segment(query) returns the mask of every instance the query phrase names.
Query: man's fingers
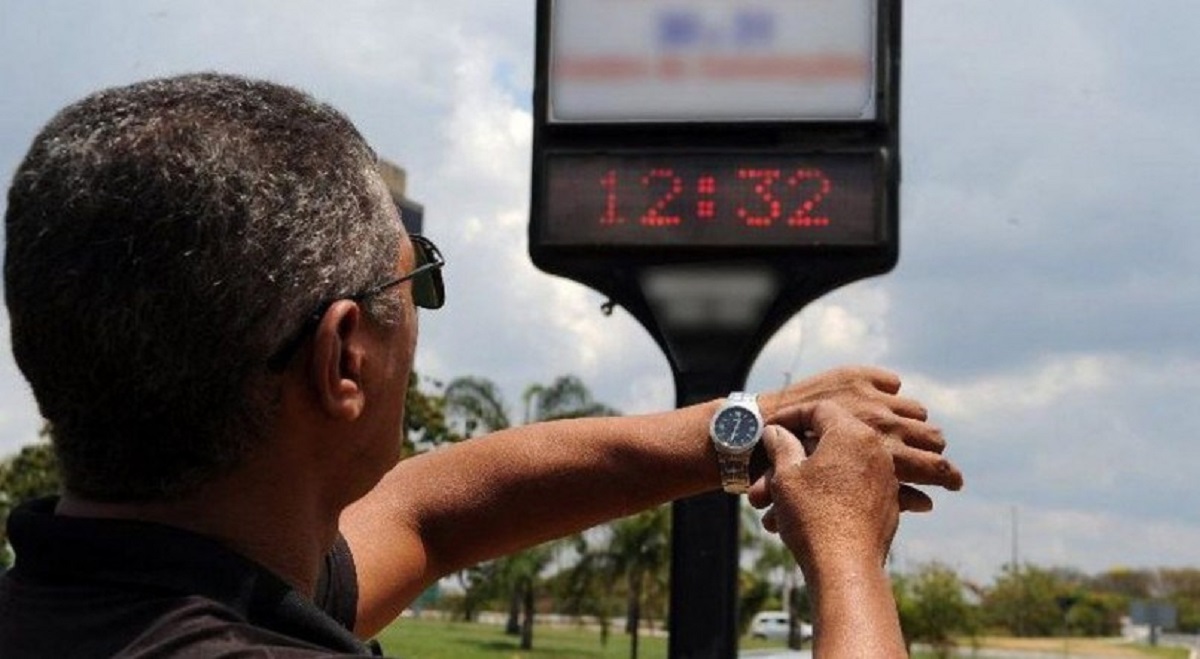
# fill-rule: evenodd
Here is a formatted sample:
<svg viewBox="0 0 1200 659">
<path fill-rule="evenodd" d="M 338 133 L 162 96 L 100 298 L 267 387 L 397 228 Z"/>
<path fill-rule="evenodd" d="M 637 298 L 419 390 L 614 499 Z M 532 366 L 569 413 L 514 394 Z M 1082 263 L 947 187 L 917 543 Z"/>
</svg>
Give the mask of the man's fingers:
<svg viewBox="0 0 1200 659">
<path fill-rule="evenodd" d="M 773 470 L 769 469 L 762 476 L 753 482 L 747 492 L 748 501 L 753 508 L 758 509 L 762 509 L 772 504 L 768 483 L 773 476 Z"/>
<path fill-rule="evenodd" d="M 902 512 L 930 512 L 934 506 L 931 498 L 923 492 L 909 485 L 901 484 L 899 492 L 899 507 Z"/>
<path fill-rule="evenodd" d="M 862 423 L 858 419 L 844 408 L 836 403 L 825 401 L 811 407 L 808 414 L 806 436 L 812 434 L 819 438 L 827 434 L 836 426 L 847 423 Z"/>
<path fill-rule="evenodd" d="M 881 391 L 891 394 L 895 394 L 901 389 L 901 381 L 899 375 L 891 371 L 877 367 L 869 366 L 861 367 L 861 372 L 866 376 L 873 386 Z"/>
<path fill-rule="evenodd" d="M 750 504 L 758 510 L 772 504 L 771 483 L 775 476 L 777 465 L 798 464 L 807 458 L 803 444 L 797 437 L 784 427 L 772 424 L 765 427 L 761 441 L 764 450 L 766 466 L 761 476 L 752 483 L 747 493 Z"/>
<path fill-rule="evenodd" d="M 762 519 L 762 525 L 765 530 L 770 533 L 778 533 L 777 519 L 774 508 L 772 508 L 767 510 Z"/>
<path fill-rule="evenodd" d="M 804 460 L 806 456 L 804 447 L 801 442 L 792 432 L 781 426 L 772 424 L 766 427 L 761 440 L 771 466 L 768 470 L 773 470 L 777 467 L 792 463 L 798 463 Z"/>
<path fill-rule="evenodd" d="M 942 455 L 908 446 L 897 440 L 893 439 L 887 442 L 888 448 L 892 453 L 898 480 L 909 483 L 940 486 L 953 491 L 961 489 L 963 485 L 963 475 L 957 467 Z"/>
<path fill-rule="evenodd" d="M 772 483 L 779 470 L 800 465 L 807 457 L 800 439 L 784 427 L 777 425 L 768 425 L 764 430 L 762 442 L 770 464 L 763 476 L 751 486 L 748 495 L 751 505 L 759 509 L 770 506 L 773 502 L 772 491 Z M 771 533 L 778 533 L 777 518 L 774 508 L 768 508 L 762 519 L 763 528 Z"/>
<path fill-rule="evenodd" d="M 915 399 L 897 395 L 893 397 L 890 402 L 890 406 L 894 413 L 904 418 L 913 419 L 920 421 L 924 421 L 928 419 L 928 411 L 925 406 Z"/>
<path fill-rule="evenodd" d="M 905 444 L 914 448 L 942 454 L 946 447 L 946 441 L 940 428 L 925 422 L 913 419 L 898 417 L 891 423 L 885 425 L 881 430 L 891 436 L 898 438 Z"/>
</svg>

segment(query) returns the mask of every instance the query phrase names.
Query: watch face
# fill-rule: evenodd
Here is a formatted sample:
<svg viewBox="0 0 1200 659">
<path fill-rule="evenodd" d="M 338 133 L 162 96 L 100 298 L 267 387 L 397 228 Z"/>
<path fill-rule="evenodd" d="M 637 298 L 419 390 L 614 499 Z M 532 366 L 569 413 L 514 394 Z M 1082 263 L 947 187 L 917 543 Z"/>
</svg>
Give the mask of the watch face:
<svg viewBox="0 0 1200 659">
<path fill-rule="evenodd" d="M 760 423 L 756 415 L 750 410 L 743 407 L 733 406 L 721 410 L 716 416 L 713 422 L 713 435 L 720 443 L 733 450 L 743 449 L 752 446 L 758 438 L 760 430 Z"/>
</svg>

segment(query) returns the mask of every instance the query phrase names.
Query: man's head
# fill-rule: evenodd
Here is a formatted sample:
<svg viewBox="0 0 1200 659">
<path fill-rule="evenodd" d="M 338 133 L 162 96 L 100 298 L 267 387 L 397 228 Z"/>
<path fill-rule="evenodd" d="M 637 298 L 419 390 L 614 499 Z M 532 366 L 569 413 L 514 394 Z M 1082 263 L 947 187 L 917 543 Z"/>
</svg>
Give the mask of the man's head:
<svg viewBox="0 0 1200 659">
<path fill-rule="evenodd" d="M 79 496 L 106 501 L 158 500 L 180 496 L 234 466 L 263 436 L 276 405 L 278 364 L 267 365 L 320 303 L 366 289 L 396 274 L 402 232 L 375 170 L 375 156 L 345 116 L 291 88 L 229 76 L 204 74 L 157 80 L 100 92 L 64 109 L 40 132 L 15 176 L 8 196 L 5 279 L 14 354 L 50 424 L 68 489 Z M 369 315 L 384 324 L 397 322 L 401 311 L 396 296 L 380 295 L 362 301 Z"/>
</svg>

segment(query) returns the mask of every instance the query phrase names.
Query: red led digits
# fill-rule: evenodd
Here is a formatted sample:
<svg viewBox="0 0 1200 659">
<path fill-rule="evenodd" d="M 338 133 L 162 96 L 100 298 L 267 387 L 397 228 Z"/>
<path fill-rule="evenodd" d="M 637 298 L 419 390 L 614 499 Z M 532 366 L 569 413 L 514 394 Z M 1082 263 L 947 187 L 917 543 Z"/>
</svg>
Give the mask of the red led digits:
<svg viewBox="0 0 1200 659">
<path fill-rule="evenodd" d="M 617 183 L 617 175 L 616 170 L 610 168 L 600 179 L 600 184 L 605 191 L 605 195 L 604 210 L 600 218 L 600 225 L 614 225 L 624 223 L 624 218 L 618 215 L 617 208 L 617 195 L 616 191 Z"/>
<path fill-rule="evenodd" d="M 801 200 L 798 206 L 788 217 L 787 224 L 794 227 L 822 227 L 829 226 L 831 220 L 826 216 L 812 216 L 813 212 L 830 193 L 833 188 L 831 181 L 820 169 L 808 168 L 810 169 L 800 169 L 787 179 L 787 185 L 791 188 L 797 188 L 811 192 Z"/>
<path fill-rule="evenodd" d="M 709 199 L 697 198 L 697 219 L 704 220 L 714 220 L 716 207 L 715 202 L 711 197 L 716 196 L 716 178 L 708 174 L 703 174 L 697 180 L 697 197 L 710 197 Z"/>
<path fill-rule="evenodd" d="M 833 226 L 827 207 L 835 190 L 834 182 L 824 167 L 805 166 L 794 169 L 779 167 L 786 163 L 768 160 L 762 164 L 741 160 L 713 168 L 708 165 L 693 166 L 689 164 L 667 167 L 645 162 L 636 167 L 595 169 L 599 190 L 590 203 L 599 226 L 624 235 L 636 235 L 621 227 L 632 225 L 654 229 L 678 228 L 685 232 L 701 230 L 731 237 L 739 233 L 779 237 L 790 234 L 798 239 L 800 234 Z M 635 224 L 626 218 L 637 217 Z"/>
<path fill-rule="evenodd" d="M 766 215 L 755 215 L 742 206 L 737 207 L 737 216 L 744 221 L 747 226 L 764 228 L 768 227 L 782 215 L 782 209 L 780 201 L 776 198 L 771 189 L 773 183 L 781 177 L 780 169 L 758 169 L 742 168 L 737 170 L 737 175 L 739 179 L 755 180 L 754 192 L 766 205 Z"/>
<path fill-rule="evenodd" d="M 679 215 L 665 215 L 668 205 L 684 191 L 683 179 L 675 175 L 672 169 L 652 169 L 646 176 L 641 177 L 642 186 L 651 187 L 657 180 L 666 182 L 665 190 L 646 211 L 639 220 L 643 225 L 657 227 L 681 225 L 682 219 Z"/>
<path fill-rule="evenodd" d="M 560 245 L 595 246 L 720 247 L 736 248 L 840 245 L 863 246 L 884 244 L 887 239 L 886 209 L 877 198 L 884 181 L 886 162 L 875 152 L 820 153 L 795 155 L 750 151 L 688 152 L 677 154 L 607 153 L 557 154 L 547 160 L 545 179 L 547 223 L 542 238 Z"/>
</svg>

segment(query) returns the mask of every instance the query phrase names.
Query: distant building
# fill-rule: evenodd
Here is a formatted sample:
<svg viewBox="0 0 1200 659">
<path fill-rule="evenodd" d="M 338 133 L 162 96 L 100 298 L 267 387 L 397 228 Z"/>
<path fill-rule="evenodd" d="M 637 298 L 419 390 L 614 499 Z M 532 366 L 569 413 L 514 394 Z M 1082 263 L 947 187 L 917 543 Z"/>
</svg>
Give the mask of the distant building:
<svg viewBox="0 0 1200 659">
<path fill-rule="evenodd" d="M 423 227 L 423 218 L 424 206 L 406 196 L 406 187 L 407 177 L 406 170 L 384 159 L 379 159 L 378 169 L 400 214 L 403 223 L 407 231 L 412 234 L 421 234 Z"/>
</svg>

